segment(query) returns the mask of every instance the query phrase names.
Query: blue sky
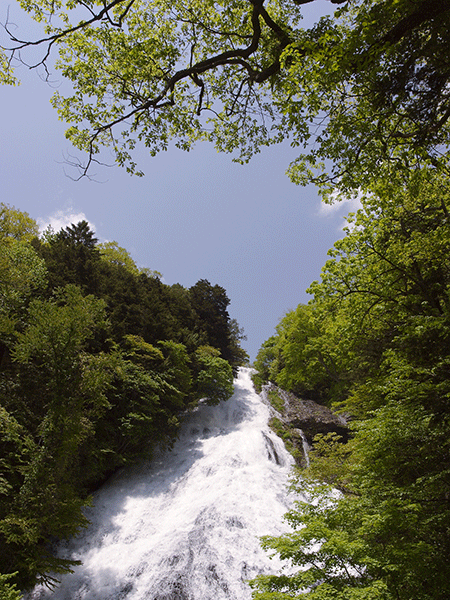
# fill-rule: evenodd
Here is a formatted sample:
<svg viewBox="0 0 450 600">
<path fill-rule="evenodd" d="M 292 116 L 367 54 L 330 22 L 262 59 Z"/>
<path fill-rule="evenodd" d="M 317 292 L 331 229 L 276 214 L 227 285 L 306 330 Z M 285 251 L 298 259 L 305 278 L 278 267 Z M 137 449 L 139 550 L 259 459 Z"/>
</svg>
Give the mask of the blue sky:
<svg viewBox="0 0 450 600">
<path fill-rule="evenodd" d="M 349 206 L 323 207 L 314 187 L 303 188 L 293 185 L 284 173 L 290 161 L 296 155 L 288 145 L 264 149 L 247 166 L 233 164 L 229 155 L 219 154 L 211 145 L 201 144 L 188 153 L 172 148 L 153 159 L 141 148 L 137 154 L 139 167 L 147 174 L 144 178 L 131 177 L 121 168 L 96 168 L 96 182 L 86 179 L 76 182 L 67 177 L 64 161 L 72 150 L 64 137 L 65 126 L 49 103 L 53 89 L 23 67 L 19 72 L 22 83 L 17 88 L 0 87 L 2 114 L 0 122 L 0 201 L 27 212 L 43 225 L 51 222 L 55 228 L 85 219 L 91 223 L 101 241 L 114 240 L 127 249 L 138 265 L 159 271 L 167 284 L 179 283 L 188 288 L 202 278 L 224 287 L 231 301 L 228 312 L 244 329 L 248 339 L 243 345 L 253 361 L 261 344 L 274 333 L 275 326 L 287 311 L 308 300 L 306 289 L 313 280 L 318 279 L 329 249 L 342 234 L 343 217 Z M 27 31 L 16 3 L 11 2 L 11 16 Z M 324 3 L 308 8 L 312 12 L 323 9 Z"/>
</svg>

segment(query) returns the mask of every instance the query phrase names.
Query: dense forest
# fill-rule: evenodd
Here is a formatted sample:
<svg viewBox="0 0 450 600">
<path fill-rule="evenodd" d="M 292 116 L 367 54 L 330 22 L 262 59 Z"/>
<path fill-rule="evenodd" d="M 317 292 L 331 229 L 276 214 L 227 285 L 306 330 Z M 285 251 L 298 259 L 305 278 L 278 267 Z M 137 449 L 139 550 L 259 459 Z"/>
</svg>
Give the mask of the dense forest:
<svg viewBox="0 0 450 600">
<path fill-rule="evenodd" d="M 293 486 L 304 496 L 287 518 L 296 532 L 290 535 L 264 540 L 264 545 L 301 568 L 295 576 L 260 577 L 254 597 L 259 600 L 301 597 L 307 599 L 445 600 L 450 597 L 450 410 L 450 185 L 448 179 L 426 170 L 409 177 L 379 184 L 373 192 L 362 197 L 362 208 L 349 217 L 345 237 L 331 249 L 320 279 L 310 285 L 311 302 L 287 313 L 276 328 L 276 333 L 262 345 L 256 360 L 256 386 L 270 381 L 305 398 L 313 398 L 344 413 L 350 419 L 351 439 L 345 445 L 336 434 L 317 435 L 309 469 L 300 474 Z"/>
<path fill-rule="evenodd" d="M 227 309 L 229 300 L 224 289 L 203 279 L 188 289 L 162 283 L 158 273 L 137 267 L 129 254 L 115 242 L 99 243 L 85 221 L 55 232 L 49 229 L 39 238 L 36 221 L 13 207 L 0 204 L 0 511 L 0 599 L 17 597 L 16 585 L 23 589 L 41 581 L 52 585 L 53 577 L 70 569 L 71 563 L 54 557 L 52 546 L 56 540 L 73 535 L 87 523 L 82 510 L 90 501 L 90 493 L 118 468 L 152 451 L 158 445 L 169 445 L 175 439 L 182 416 L 202 399 L 213 404 L 231 397 L 233 373 L 248 358 L 239 344 L 244 335 L 235 320 L 230 319 Z"/>
</svg>

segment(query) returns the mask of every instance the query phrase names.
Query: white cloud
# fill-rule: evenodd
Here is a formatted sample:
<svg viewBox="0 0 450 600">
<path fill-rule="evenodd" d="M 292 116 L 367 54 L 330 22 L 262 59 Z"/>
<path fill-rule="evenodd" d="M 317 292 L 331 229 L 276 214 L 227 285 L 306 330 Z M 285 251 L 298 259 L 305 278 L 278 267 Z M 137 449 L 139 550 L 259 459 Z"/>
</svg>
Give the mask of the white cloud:
<svg viewBox="0 0 450 600">
<path fill-rule="evenodd" d="M 72 206 L 64 210 L 59 210 L 47 217 L 41 217 L 37 219 L 37 221 L 40 231 L 42 232 L 50 225 L 55 232 L 57 232 L 66 227 L 84 220 L 88 222 L 91 229 L 95 232 L 95 225 L 87 219 L 86 215 L 82 212 L 75 212 Z"/>
<path fill-rule="evenodd" d="M 321 202 L 319 213 L 324 216 L 335 215 L 339 213 L 343 213 L 347 214 L 350 212 L 354 212 L 362 207 L 361 202 L 361 197 L 358 193 L 358 195 L 351 197 L 342 197 L 338 199 L 333 199 L 333 204 L 326 204 L 323 202 Z"/>
<path fill-rule="evenodd" d="M 319 216 L 331 218 L 341 217 L 338 229 L 343 229 L 348 224 L 345 218 L 350 212 L 355 212 L 362 207 L 361 201 L 362 195 L 358 193 L 351 197 L 341 196 L 335 195 L 332 199 L 332 204 L 327 204 L 322 201 L 318 212 Z"/>
</svg>

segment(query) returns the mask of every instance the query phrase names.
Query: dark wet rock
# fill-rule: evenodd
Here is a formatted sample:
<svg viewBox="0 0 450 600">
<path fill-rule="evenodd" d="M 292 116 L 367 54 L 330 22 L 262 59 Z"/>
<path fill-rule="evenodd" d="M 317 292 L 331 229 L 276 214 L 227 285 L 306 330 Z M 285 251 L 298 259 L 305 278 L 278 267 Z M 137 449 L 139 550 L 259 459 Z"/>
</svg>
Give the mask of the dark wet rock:
<svg viewBox="0 0 450 600">
<path fill-rule="evenodd" d="M 344 416 L 337 414 L 327 407 L 311 400 L 300 399 L 293 394 L 285 391 L 270 382 L 262 387 L 261 398 L 270 406 L 273 416 L 271 425 L 278 435 L 284 439 L 289 449 L 300 466 L 304 466 L 307 462 L 307 448 L 312 444 L 314 437 L 318 434 L 336 433 L 342 437 L 343 441 L 347 441 L 349 436 L 348 422 Z"/>
</svg>

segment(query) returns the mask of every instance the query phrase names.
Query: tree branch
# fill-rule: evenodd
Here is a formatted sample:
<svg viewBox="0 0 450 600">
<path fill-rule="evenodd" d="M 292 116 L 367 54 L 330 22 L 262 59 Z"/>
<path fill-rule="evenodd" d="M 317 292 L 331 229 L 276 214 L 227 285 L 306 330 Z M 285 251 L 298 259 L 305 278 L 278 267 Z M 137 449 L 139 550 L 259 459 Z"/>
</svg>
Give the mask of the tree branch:
<svg viewBox="0 0 450 600">
<path fill-rule="evenodd" d="M 107 4 L 97 14 L 93 13 L 91 9 L 87 7 L 92 16 L 88 21 L 80 21 L 77 25 L 68 28 L 58 33 L 32 41 L 27 41 L 17 38 L 10 30 L 8 26 L 8 20 L 3 27 L 11 39 L 11 41 L 19 45 L 8 49 L 14 58 L 16 53 L 28 47 L 39 46 L 44 44 L 48 44 L 47 50 L 43 58 L 37 63 L 33 65 L 28 65 L 31 70 L 40 66 L 44 66 L 49 57 L 54 44 L 64 38 L 80 30 L 88 28 L 93 24 L 106 18 L 114 27 L 122 27 L 122 22 L 136 0 L 128 0 L 124 12 L 120 15 L 118 23 L 114 23 L 109 16 L 109 11 L 115 7 L 125 2 L 127 0 L 113 0 Z"/>
</svg>

